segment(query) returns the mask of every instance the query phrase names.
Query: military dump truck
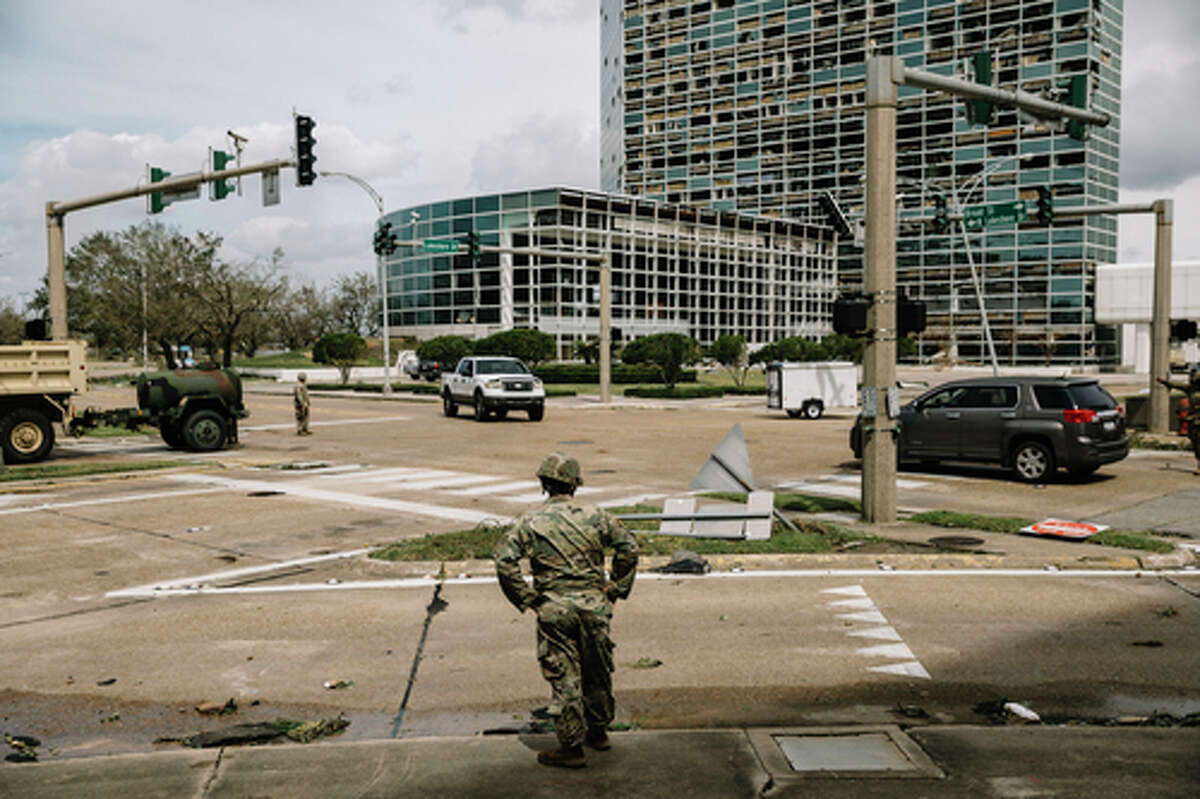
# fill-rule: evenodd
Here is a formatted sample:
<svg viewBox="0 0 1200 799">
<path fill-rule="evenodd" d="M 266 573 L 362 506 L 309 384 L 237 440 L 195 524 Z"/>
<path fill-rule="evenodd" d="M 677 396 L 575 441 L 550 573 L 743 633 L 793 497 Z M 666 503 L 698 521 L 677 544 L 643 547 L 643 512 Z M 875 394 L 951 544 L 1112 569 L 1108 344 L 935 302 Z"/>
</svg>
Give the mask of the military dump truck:
<svg viewBox="0 0 1200 799">
<path fill-rule="evenodd" d="M 249 415 L 244 406 L 241 378 L 233 369 L 185 369 L 144 373 L 136 379 L 137 408 L 72 412 L 73 398 L 87 391 L 86 344 L 81 341 L 26 341 L 19 345 L 0 346 L 0 445 L 5 463 L 30 463 L 46 459 L 55 443 L 55 422 L 61 422 L 72 435 L 81 436 L 87 429 L 101 425 L 122 426 L 133 430 L 142 425 L 157 426 L 163 439 L 171 448 L 210 452 L 237 441 L 237 421 Z"/>
<path fill-rule="evenodd" d="M 145 424 L 158 427 L 163 441 L 171 448 L 203 452 L 214 451 L 237 441 L 237 421 L 249 415 L 244 406 L 241 378 L 234 369 L 182 369 L 142 373 L 136 380 L 137 408 L 106 410 L 86 409 L 71 420 L 70 430 L 73 435 L 81 435 L 86 429 L 100 425 L 122 426 L 134 429 Z"/>
<path fill-rule="evenodd" d="M 0 449 L 5 463 L 26 463 L 39 461 L 47 457 L 55 442 L 54 423 L 70 420 L 72 398 L 87 391 L 86 344 L 80 341 L 26 341 L 21 344 L 0 346 Z"/>
</svg>

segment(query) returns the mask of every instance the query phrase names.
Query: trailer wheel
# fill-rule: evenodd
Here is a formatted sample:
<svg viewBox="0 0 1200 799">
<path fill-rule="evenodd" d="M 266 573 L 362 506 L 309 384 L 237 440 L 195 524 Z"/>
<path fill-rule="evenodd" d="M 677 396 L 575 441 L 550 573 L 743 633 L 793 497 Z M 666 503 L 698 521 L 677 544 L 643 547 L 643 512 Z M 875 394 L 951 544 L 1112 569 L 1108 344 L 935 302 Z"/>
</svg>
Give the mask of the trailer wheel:
<svg viewBox="0 0 1200 799">
<path fill-rule="evenodd" d="M 211 410 L 200 410 L 190 415 L 184 423 L 182 432 L 184 441 L 189 450 L 203 452 L 214 451 L 222 448 L 225 444 L 227 432 L 225 421 L 220 414 Z"/>
<path fill-rule="evenodd" d="M 806 419 L 815 420 L 821 417 L 823 410 L 823 406 L 821 402 L 817 401 L 810 401 L 803 404 L 801 411 Z"/>
<path fill-rule="evenodd" d="M 174 449 L 184 449 L 186 445 L 179 427 L 173 423 L 164 421 L 160 429 L 160 435 L 169 448 Z"/>
<path fill-rule="evenodd" d="M 51 422 L 42 412 L 33 409 L 23 408 L 10 413 L 0 421 L 0 449 L 3 453 L 3 461 L 10 463 L 31 463 L 45 459 L 54 445 L 55 435 Z"/>
<path fill-rule="evenodd" d="M 800 418 L 802 414 L 801 409 L 797 409 L 787 409 L 787 413 L 790 418 Z"/>
</svg>

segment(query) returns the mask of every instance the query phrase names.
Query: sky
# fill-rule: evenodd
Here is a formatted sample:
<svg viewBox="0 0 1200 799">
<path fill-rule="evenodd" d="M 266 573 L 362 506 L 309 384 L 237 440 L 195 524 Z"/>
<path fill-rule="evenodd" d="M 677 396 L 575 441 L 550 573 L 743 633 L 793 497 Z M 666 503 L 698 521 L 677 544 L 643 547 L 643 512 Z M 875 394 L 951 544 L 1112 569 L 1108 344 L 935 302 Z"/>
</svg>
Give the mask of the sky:
<svg viewBox="0 0 1200 799">
<path fill-rule="evenodd" d="M 23 304 L 39 286 L 46 269 L 45 205 L 131 187 L 144 181 L 148 162 L 178 175 L 204 168 L 208 148 L 228 149 L 227 130 L 246 136 L 243 164 L 289 157 L 293 110 L 315 118 L 317 170 L 351 173 L 367 181 L 383 198 L 387 210 L 474 194 L 555 185 L 599 187 L 599 0 L 357 0 L 323 4 L 280 0 L 182 2 L 178 0 L 0 0 L 0 297 Z M 1195 0 L 1125 0 L 1120 203 L 1175 199 L 1174 259 L 1200 259 L 1200 226 L 1188 222 L 1200 213 L 1200 56 L 1193 43 L 1200 37 L 1200 3 Z M 259 177 L 243 179 L 243 197 L 177 203 L 155 218 L 184 232 L 213 231 L 225 237 L 221 256 L 232 261 L 266 260 L 277 245 L 285 251 L 285 271 L 291 282 L 326 284 L 336 276 L 374 267 L 371 239 L 377 210 L 366 191 L 343 177 L 320 178 L 311 187 L 295 187 L 293 170 L 282 172 L 282 203 L 263 208 Z M 137 198 L 67 214 L 67 248 L 96 231 L 125 229 L 146 219 L 145 199 Z M 1142 215 L 1120 218 L 1119 258 L 1123 263 L 1148 262 L 1153 258 L 1154 218 Z"/>
</svg>

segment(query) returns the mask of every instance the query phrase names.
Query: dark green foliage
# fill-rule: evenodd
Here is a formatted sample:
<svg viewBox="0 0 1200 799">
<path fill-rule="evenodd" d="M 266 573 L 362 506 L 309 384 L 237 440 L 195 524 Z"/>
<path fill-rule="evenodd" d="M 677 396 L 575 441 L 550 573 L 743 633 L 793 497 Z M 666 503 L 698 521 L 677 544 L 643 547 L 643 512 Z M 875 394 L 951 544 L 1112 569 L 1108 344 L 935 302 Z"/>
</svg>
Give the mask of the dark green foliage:
<svg viewBox="0 0 1200 799">
<path fill-rule="evenodd" d="M 599 368 L 597 364 L 551 363 L 538 366 L 533 372 L 546 384 L 599 384 Z M 610 377 L 613 384 L 638 384 L 659 382 L 660 374 L 657 368 L 649 366 L 633 366 L 626 364 L 613 363 L 611 367 Z M 696 381 L 696 370 L 690 369 L 682 371 L 678 382 L 690 383 Z"/>
<path fill-rule="evenodd" d="M 660 372 L 663 383 L 670 389 L 679 381 L 684 366 L 695 362 L 700 356 L 700 345 L 692 338 L 680 333 L 660 333 L 636 339 L 625 346 L 621 358 L 627 364 L 649 364 L 655 366 Z"/>
<path fill-rule="evenodd" d="M 743 336 L 726 334 L 717 338 L 709 348 L 708 355 L 727 369 L 736 387 L 742 387 L 745 382 L 748 367 L 746 342 Z"/>
<path fill-rule="evenodd" d="M 333 365 L 338 368 L 343 385 L 347 382 L 351 368 L 367 355 L 367 346 L 365 340 L 356 333 L 346 332 L 327 334 L 315 343 L 313 350 L 313 362 Z"/>
<path fill-rule="evenodd" d="M 436 361 L 449 366 L 451 368 L 462 358 L 472 354 L 472 344 L 467 338 L 460 336 L 446 335 L 436 337 L 420 343 L 416 349 L 417 358 L 424 361 Z"/>
<path fill-rule="evenodd" d="M 474 342 L 473 353 L 477 355 L 500 355 L 518 358 L 530 368 L 537 364 L 547 360 L 554 355 L 554 338 L 550 335 L 533 329 L 515 329 L 500 332 Z"/>
<path fill-rule="evenodd" d="M 722 397 L 726 391 L 719 386 L 697 385 L 690 386 L 656 387 L 632 387 L 625 389 L 624 395 L 630 397 L 653 398 L 684 399 L 707 397 Z"/>
</svg>

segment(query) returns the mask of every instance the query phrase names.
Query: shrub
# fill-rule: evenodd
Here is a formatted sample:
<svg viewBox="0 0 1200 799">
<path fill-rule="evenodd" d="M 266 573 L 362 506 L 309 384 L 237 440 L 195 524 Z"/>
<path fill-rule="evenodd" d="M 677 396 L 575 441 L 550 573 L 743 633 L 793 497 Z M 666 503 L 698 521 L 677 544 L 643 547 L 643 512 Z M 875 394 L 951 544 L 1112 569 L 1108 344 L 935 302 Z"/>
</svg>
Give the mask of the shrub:
<svg viewBox="0 0 1200 799">
<path fill-rule="evenodd" d="M 722 397 L 726 391 L 719 386 L 697 385 L 690 386 L 660 387 L 632 387 L 625 389 L 624 395 L 631 397 L 669 399 L 688 399 L 708 397 Z"/>
<path fill-rule="evenodd" d="M 475 355 L 501 355 L 517 358 L 531 368 L 535 365 L 547 360 L 554 354 L 555 345 L 553 336 L 534 329 L 514 329 L 500 332 L 474 342 L 472 349 Z"/>
<path fill-rule="evenodd" d="M 333 365 L 338 368 L 342 385 L 347 383 L 351 368 L 367 356 L 367 345 L 364 339 L 356 333 L 348 332 L 327 334 L 315 343 L 312 358 L 316 363 Z"/>
<path fill-rule="evenodd" d="M 595 364 L 552 363 L 539 366 L 532 372 L 546 384 L 599 384 L 599 366 Z M 656 383 L 660 381 L 660 373 L 655 367 L 613 363 L 609 374 L 613 384 L 631 384 Z M 692 383 L 696 382 L 696 369 L 682 370 L 679 382 Z"/>
<path fill-rule="evenodd" d="M 654 365 L 660 372 L 662 381 L 669 389 L 679 381 L 683 366 L 693 363 L 700 358 L 700 346 L 695 339 L 680 333 L 660 333 L 636 339 L 627 345 L 622 352 L 622 359 L 625 363 Z"/>
</svg>

